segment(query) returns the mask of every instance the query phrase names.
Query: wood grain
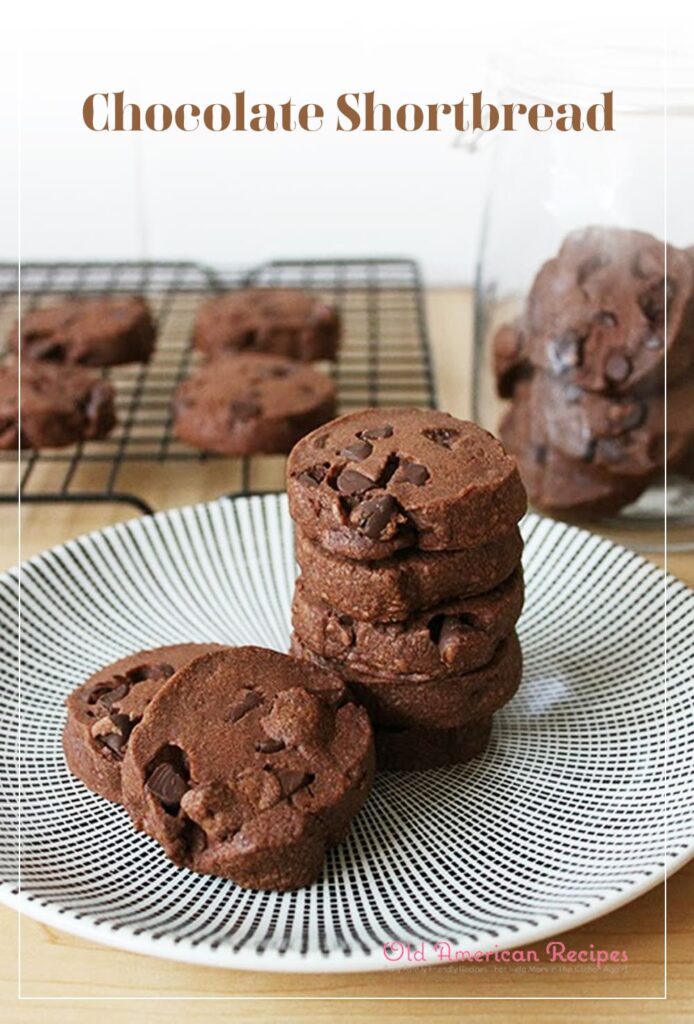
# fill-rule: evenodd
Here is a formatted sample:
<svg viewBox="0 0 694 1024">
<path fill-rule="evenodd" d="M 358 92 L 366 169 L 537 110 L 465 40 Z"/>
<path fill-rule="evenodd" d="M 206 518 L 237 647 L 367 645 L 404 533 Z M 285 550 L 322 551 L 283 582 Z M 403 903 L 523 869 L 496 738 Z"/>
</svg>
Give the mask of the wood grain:
<svg viewBox="0 0 694 1024">
<path fill-rule="evenodd" d="M 603 967 L 548 963 L 542 942 L 536 946 L 540 964 L 457 964 L 412 970 L 338 976 L 269 974 L 198 968 L 126 953 L 69 936 L 24 917 L 19 923 L 15 913 L 0 907 L 0 989 L 4 1020 L 26 1024 L 85 1024 L 106 1017 L 115 1024 L 144 1020 L 175 1022 L 242 1021 L 414 1021 L 474 1019 L 480 1021 L 585 1021 L 624 1020 L 685 1022 L 694 1016 L 694 866 L 692 862 L 667 883 L 668 999 L 663 1000 L 665 890 L 663 884 L 627 906 L 561 937 L 568 947 L 626 950 L 628 963 Z M 463 290 L 438 290 L 428 295 L 428 312 L 441 407 L 464 416 L 470 414 L 471 358 L 471 295 Z M 25 558 L 69 538 L 129 517 L 130 510 L 121 506 L 25 506 L 21 513 L 21 558 Z M 213 470 L 202 481 L 187 469 L 145 481 L 148 493 L 155 493 L 157 509 L 212 498 L 226 489 Z M 0 570 L 19 561 L 16 510 L 0 507 Z M 669 571 L 694 586 L 694 555 L 682 551 L 667 557 Z M 21 952 L 22 1001 L 16 1001 L 18 948 Z M 657 552 L 647 556 L 661 566 L 667 559 Z M 483 1001 L 460 1003 L 461 997 Z M 89 998 L 105 997 L 107 1005 Z"/>
</svg>

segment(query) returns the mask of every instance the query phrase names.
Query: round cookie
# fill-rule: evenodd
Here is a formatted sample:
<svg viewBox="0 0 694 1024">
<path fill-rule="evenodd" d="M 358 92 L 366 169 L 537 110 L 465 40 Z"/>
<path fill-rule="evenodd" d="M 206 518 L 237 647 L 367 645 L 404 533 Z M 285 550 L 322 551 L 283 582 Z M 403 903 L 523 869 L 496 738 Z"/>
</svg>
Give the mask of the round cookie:
<svg viewBox="0 0 694 1024">
<path fill-rule="evenodd" d="M 341 612 L 359 620 L 396 621 L 406 619 L 416 612 L 455 598 L 481 594 L 496 587 L 513 573 L 521 559 L 523 543 L 517 526 L 505 537 L 476 548 L 437 552 L 403 551 L 388 559 L 375 562 L 357 561 L 333 556 L 297 529 L 295 537 L 295 553 L 305 584 L 314 595 Z"/>
<path fill-rule="evenodd" d="M 517 401 L 530 401 L 534 421 L 542 421 L 547 442 L 567 456 L 621 475 L 644 475 L 649 478 L 664 466 L 666 433 L 664 396 L 663 392 L 642 398 L 626 395 L 607 396 L 584 391 L 573 385 L 565 383 L 539 371 L 529 383 L 520 386 Z M 670 390 L 667 399 L 667 464 L 674 468 L 685 458 L 694 438 L 694 386 L 686 381 Z"/>
<path fill-rule="evenodd" d="M 150 704 L 129 745 L 123 767 L 123 801 L 136 826 L 155 838 L 174 862 L 204 873 L 226 877 L 246 888 L 288 890 L 311 884 L 321 873 L 325 848 L 344 839 L 350 822 L 368 796 L 374 769 L 373 733 L 365 710 L 350 702 L 344 685 L 338 676 L 266 649 L 242 647 L 201 656 L 170 679 Z"/>
<path fill-rule="evenodd" d="M 456 729 L 425 729 L 421 728 L 399 729 L 378 728 L 375 732 L 377 770 L 381 771 L 396 770 L 425 770 L 433 768 L 465 763 L 482 754 L 488 745 L 492 727 L 492 717 L 475 721 Z"/>
<path fill-rule="evenodd" d="M 398 622 L 360 621 L 342 613 L 309 592 L 302 578 L 297 581 L 292 608 L 292 621 L 295 632 L 302 644 L 316 654 L 339 664 L 341 670 L 364 672 L 373 677 L 392 678 L 393 674 L 406 674 L 409 679 L 422 681 L 471 672 L 486 665 L 492 658 L 501 641 L 513 631 L 522 609 L 524 588 L 522 570 L 518 569 L 509 579 L 493 590 L 479 596 L 452 600 Z"/>
<path fill-rule="evenodd" d="M 67 717 L 63 733 L 63 747 L 68 767 L 89 789 L 114 802 L 121 801 L 121 773 L 122 763 L 129 741 L 147 706 L 163 683 L 184 665 L 202 654 L 222 648 L 216 644 L 182 644 L 137 652 L 101 669 L 73 691 L 66 700 Z"/>
<path fill-rule="evenodd" d="M 549 443 L 542 419 L 533 416 L 532 402 L 526 398 L 526 393 L 520 387 L 500 426 L 500 435 L 509 450 L 516 455 L 522 477 L 532 505 L 545 512 L 562 516 L 572 515 L 577 518 L 606 516 L 614 514 L 637 499 L 657 474 L 635 476 L 617 473 L 579 459 L 570 458 Z"/>
<path fill-rule="evenodd" d="M 530 290 L 523 319 L 523 357 L 542 369 L 590 391 L 631 394 L 663 385 L 665 360 L 665 313 L 667 304 L 667 350 L 669 372 L 677 379 L 694 365 L 694 263 L 685 251 L 663 244 L 649 234 L 622 229 L 594 227 L 568 235 L 557 256 L 542 266 Z"/>
<path fill-rule="evenodd" d="M 144 361 L 148 361 L 154 348 L 155 328 L 149 308 L 144 300 L 136 295 L 102 299 L 83 299 L 66 301 L 58 305 L 36 309 L 21 315 L 21 339 L 17 324 L 9 338 L 10 348 L 16 351 L 20 347 L 23 358 L 65 365 L 76 365 L 96 367 Z"/>
<path fill-rule="evenodd" d="M 288 289 L 250 288 L 219 295 L 202 304 L 197 315 L 194 337 L 195 346 L 209 356 L 241 351 L 265 352 L 302 361 L 331 360 L 336 357 L 340 332 L 340 324 L 337 312 L 316 296 Z"/>
<path fill-rule="evenodd" d="M 25 360 L 21 369 L 21 448 L 61 447 L 84 441 L 105 438 L 115 424 L 114 390 L 111 384 L 78 367 L 59 367 Z M 14 365 L 0 366 L 0 449 L 11 450 L 17 449 L 20 439 L 20 414 L 18 388 L 18 367 Z"/>
<path fill-rule="evenodd" d="M 355 697 L 367 710 L 375 726 L 436 729 L 457 728 L 471 721 L 489 716 L 511 699 L 520 685 L 522 674 L 522 654 L 517 635 L 513 633 L 501 643 L 490 662 L 474 672 L 422 681 L 405 675 L 393 675 L 387 679 L 356 671 L 313 653 L 293 633 L 291 643 L 292 655 L 315 665 L 339 672 L 346 681 Z"/>
<path fill-rule="evenodd" d="M 219 357 L 200 368 L 178 388 L 174 401 L 174 431 L 179 440 L 205 451 L 229 455 L 248 455 L 256 453 L 287 453 L 297 441 L 310 431 L 329 420 L 335 413 L 335 387 L 329 377 L 309 367 L 282 357 L 260 354 Z"/>
<path fill-rule="evenodd" d="M 352 411 L 306 437 L 292 450 L 288 463 L 288 493 L 290 513 L 302 531 L 335 555 L 358 560 L 380 560 L 408 547 L 423 550 L 470 549 L 499 539 L 511 533 L 526 509 L 526 496 L 515 461 L 492 435 L 476 425 L 435 410 L 388 408 Z"/>
</svg>

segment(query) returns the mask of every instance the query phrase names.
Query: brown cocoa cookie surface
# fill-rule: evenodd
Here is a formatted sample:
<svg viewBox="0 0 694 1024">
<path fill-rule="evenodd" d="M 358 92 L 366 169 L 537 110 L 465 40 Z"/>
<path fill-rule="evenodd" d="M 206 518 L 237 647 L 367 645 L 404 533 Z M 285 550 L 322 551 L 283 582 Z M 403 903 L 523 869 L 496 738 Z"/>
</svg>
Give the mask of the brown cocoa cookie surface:
<svg viewBox="0 0 694 1024">
<path fill-rule="evenodd" d="M 490 661 L 499 645 L 514 629 L 523 605 L 523 573 L 519 568 L 507 580 L 492 591 L 477 596 L 453 600 L 418 613 L 405 620 L 393 622 L 360 621 L 339 611 L 310 593 L 301 577 L 297 580 L 292 609 L 292 621 L 295 632 L 302 644 L 316 654 L 344 666 L 347 671 L 365 672 L 371 676 L 387 678 L 404 673 L 410 679 L 426 680 L 474 671 Z"/>
<path fill-rule="evenodd" d="M 515 460 L 507 455 L 499 441 L 477 425 L 434 410 L 387 408 L 351 412 L 307 436 L 292 450 L 288 463 L 288 493 L 290 513 L 302 531 L 333 554 L 358 560 L 385 559 L 402 549 L 447 550 L 473 548 L 509 535 L 526 509 L 526 497 Z"/>
<path fill-rule="evenodd" d="M 426 729 L 422 728 L 400 729 L 377 728 L 375 734 L 377 770 L 422 770 L 465 763 L 482 754 L 488 745 L 492 727 L 492 717 L 475 721 L 456 729 Z"/>
<path fill-rule="evenodd" d="M 664 467 L 666 434 L 668 466 L 675 468 L 682 461 L 694 440 L 694 380 L 670 389 L 667 399 L 667 432 L 665 412 L 665 395 L 661 392 L 645 398 L 623 394 L 610 396 L 585 391 L 538 371 L 530 381 L 517 388 L 517 402 L 530 402 L 531 414 L 537 423 L 541 422 L 548 443 L 570 458 L 623 475 L 650 476 Z"/>
<path fill-rule="evenodd" d="M 469 673 L 438 678 L 427 681 L 414 680 L 406 675 L 393 675 L 387 679 L 348 669 L 343 664 L 315 655 L 293 633 L 290 652 L 309 663 L 339 672 L 348 684 L 355 697 L 367 710 L 375 726 L 440 729 L 457 728 L 471 721 L 489 716 L 511 699 L 520 685 L 522 674 L 522 654 L 518 638 L 514 633 L 501 643 L 490 662 L 481 668 Z"/>
<path fill-rule="evenodd" d="M 532 506 L 547 513 L 578 518 L 612 515 L 635 500 L 658 475 L 658 471 L 639 475 L 620 473 L 585 460 L 568 456 L 549 443 L 543 416 L 533 416 L 533 402 L 525 399 L 523 391 L 519 389 L 500 426 L 500 435 L 508 449 L 516 455 L 522 476 Z"/>
<path fill-rule="evenodd" d="M 206 654 L 181 670 L 159 690 L 130 741 L 123 767 L 123 801 L 136 826 L 155 838 L 174 862 L 204 873 L 227 877 L 245 888 L 287 890 L 311 884 L 321 873 L 325 848 L 343 839 L 351 821 L 368 795 L 374 770 L 373 735 L 366 711 L 350 701 L 340 677 L 266 649 L 243 647 Z"/>
<path fill-rule="evenodd" d="M 244 455 L 256 453 L 286 453 L 307 433 L 331 418 L 335 412 L 335 387 L 328 376 L 292 360 L 266 354 L 246 354 L 218 358 L 204 365 L 178 387 L 174 401 L 174 431 L 180 441 L 205 451 L 230 455 Z"/>
<path fill-rule="evenodd" d="M 67 717 L 63 733 L 63 748 L 69 769 L 90 789 L 111 801 L 121 802 L 121 770 L 123 758 L 133 731 L 137 728 L 145 709 L 163 683 L 185 664 L 202 654 L 222 648 L 216 644 L 182 644 L 137 652 L 101 669 L 73 691 L 66 700 Z"/>
<path fill-rule="evenodd" d="M 436 605 L 455 597 L 464 597 L 492 590 L 511 575 L 521 559 L 523 544 L 518 528 L 514 528 L 507 536 L 483 546 L 455 551 L 429 552 L 405 550 L 385 560 L 371 562 L 340 558 L 331 554 L 297 530 L 295 547 L 297 559 L 305 582 L 313 594 L 340 611 L 358 620 L 397 621 L 405 619 L 421 609 Z"/>
<path fill-rule="evenodd" d="M 685 251 L 664 244 L 649 234 L 624 229 L 593 227 L 568 235 L 557 256 L 542 266 L 531 288 L 522 320 L 522 339 L 515 366 L 524 360 L 589 391 L 632 394 L 663 385 L 664 375 L 666 305 L 668 368 L 674 379 L 694 366 L 694 263 Z M 499 377 L 507 381 L 509 369 Z M 504 348 L 499 338 L 496 349 Z"/>
<path fill-rule="evenodd" d="M 82 441 L 104 439 L 116 423 L 113 386 L 80 367 L 60 367 L 23 360 L 21 372 L 21 448 L 63 447 Z M 10 450 L 17 449 L 20 439 L 20 405 L 18 389 L 18 366 L 11 364 L 0 367 L 0 449 Z"/>
<path fill-rule="evenodd" d="M 340 323 L 337 311 L 316 296 L 289 289 L 254 288 L 235 291 L 212 298 L 201 305 L 196 321 L 194 343 L 198 349 L 210 356 L 239 351 L 262 352 L 288 357 L 301 361 L 330 360 L 336 358 L 340 332 Z"/>
<path fill-rule="evenodd" d="M 149 360 L 155 344 L 155 328 L 149 308 L 142 297 L 126 296 L 103 299 L 83 299 L 66 301 L 58 305 L 36 309 L 22 315 L 20 329 L 16 325 L 10 336 L 10 348 L 15 351 L 20 347 L 23 358 L 65 365 L 77 365 L 97 367 Z"/>
</svg>

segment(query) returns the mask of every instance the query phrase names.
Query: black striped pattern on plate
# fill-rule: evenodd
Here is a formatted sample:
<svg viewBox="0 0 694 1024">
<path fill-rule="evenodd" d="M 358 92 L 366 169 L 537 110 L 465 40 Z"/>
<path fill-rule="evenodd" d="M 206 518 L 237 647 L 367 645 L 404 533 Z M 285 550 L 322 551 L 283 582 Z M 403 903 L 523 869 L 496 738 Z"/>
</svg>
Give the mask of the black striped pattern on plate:
<svg viewBox="0 0 694 1024">
<path fill-rule="evenodd" d="M 3 899 L 64 930 L 134 950 L 211 964 L 287 970 L 352 970 L 384 967 L 383 942 L 447 941 L 469 950 L 526 944 L 589 919 L 638 894 L 688 858 L 694 848 L 692 751 L 694 594 L 631 551 L 575 528 L 530 514 L 524 522 L 527 601 L 519 629 L 525 654 L 525 681 L 515 699 L 496 717 L 491 745 L 483 757 L 466 766 L 380 777 L 347 842 L 329 854 L 321 882 L 293 894 L 255 893 L 172 866 L 153 841 L 133 831 L 124 812 L 88 792 L 65 767 L 60 743 L 64 695 L 97 667 L 136 649 L 187 641 L 249 642 L 286 650 L 294 574 L 292 531 L 284 494 L 222 500 L 131 521 L 57 547 L 22 566 L 22 651 L 21 716 L 16 681 L 17 573 L 0 577 L 0 862 Z M 17 788 L 21 789 L 21 899 L 17 894 Z M 663 631 L 666 592 L 668 599 L 667 683 Z"/>
</svg>

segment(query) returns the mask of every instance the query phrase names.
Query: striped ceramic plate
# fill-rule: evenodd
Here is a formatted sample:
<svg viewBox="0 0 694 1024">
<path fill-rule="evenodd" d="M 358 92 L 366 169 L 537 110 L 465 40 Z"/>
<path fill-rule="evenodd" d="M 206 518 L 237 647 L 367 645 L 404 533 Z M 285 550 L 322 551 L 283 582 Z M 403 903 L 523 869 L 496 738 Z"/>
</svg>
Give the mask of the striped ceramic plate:
<svg viewBox="0 0 694 1024">
<path fill-rule="evenodd" d="M 150 839 L 133 831 L 124 811 L 90 794 L 65 768 L 60 741 L 65 693 L 96 668 L 130 651 L 188 640 L 258 644 L 286 650 L 293 579 L 292 530 L 284 495 L 222 500 L 132 521 L 58 547 L 22 566 L 22 674 L 18 701 L 16 632 L 17 572 L 0 577 L 0 852 L 3 900 L 58 928 L 130 950 L 212 965 L 274 970 L 344 971 L 385 968 L 384 943 L 445 941 L 471 951 L 517 946 L 550 936 L 634 898 L 684 862 L 694 850 L 692 750 L 694 594 L 638 556 L 599 537 L 530 514 L 524 523 L 527 602 L 520 629 L 525 655 L 525 682 L 515 699 L 496 717 L 491 746 L 483 757 L 467 766 L 380 777 L 347 842 L 329 854 L 321 882 L 292 894 L 256 893 L 173 866 Z M 21 794 L 21 881 L 18 886 L 17 793 Z M 667 665 L 664 639 L 667 596 Z"/>
</svg>

